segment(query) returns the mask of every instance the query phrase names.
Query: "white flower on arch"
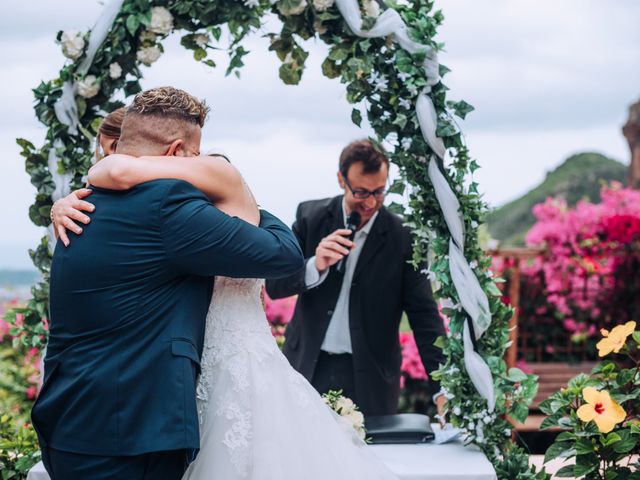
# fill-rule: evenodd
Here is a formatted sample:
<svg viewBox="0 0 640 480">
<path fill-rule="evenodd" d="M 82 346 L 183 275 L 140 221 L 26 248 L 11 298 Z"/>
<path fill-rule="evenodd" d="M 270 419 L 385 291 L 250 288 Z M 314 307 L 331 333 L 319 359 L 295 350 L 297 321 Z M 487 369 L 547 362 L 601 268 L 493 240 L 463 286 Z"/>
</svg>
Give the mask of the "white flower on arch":
<svg viewBox="0 0 640 480">
<path fill-rule="evenodd" d="M 72 60 L 76 60 L 81 57 L 84 51 L 86 44 L 85 40 L 82 34 L 76 31 L 66 31 L 61 34 L 59 42 L 62 47 L 62 51 L 64 56 Z"/>
<path fill-rule="evenodd" d="M 169 11 L 164 7 L 153 7 L 151 11 L 152 12 L 151 21 L 148 30 L 155 33 L 162 35 L 168 35 L 173 28 L 173 17 Z"/>
<path fill-rule="evenodd" d="M 153 45 L 155 46 L 141 48 L 137 53 L 137 60 L 147 66 L 151 65 L 158 60 L 162 53 L 161 49 L 157 45 Z"/>
<path fill-rule="evenodd" d="M 88 75 L 75 83 L 77 94 L 84 98 L 91 98 L 97 95 L 100 90 L 100 81 L 96 76 L 92 75 Z"/>
</svg>

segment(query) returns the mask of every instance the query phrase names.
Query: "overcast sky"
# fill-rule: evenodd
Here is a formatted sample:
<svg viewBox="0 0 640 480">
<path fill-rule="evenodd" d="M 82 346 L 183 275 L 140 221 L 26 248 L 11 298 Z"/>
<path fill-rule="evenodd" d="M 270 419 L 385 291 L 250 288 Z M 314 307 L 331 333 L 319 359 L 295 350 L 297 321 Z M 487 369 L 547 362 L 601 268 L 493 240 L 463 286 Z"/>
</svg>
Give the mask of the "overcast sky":
<svg viewBox="0 0 640 480">
<path fill-rule="evenodd" d="M 446 17 L 437 39 L 447 45 L 439 60 L 453 70 L 445 78 L 452 99 L 463 99 L 477 107 L 462 126 L 472 153 L 483 167 L 476 175 L 486 199 L 494 207 L 516 197 L 542 181 L 546 173 L 572 154 L 592 149 L 628 164 L 628 147 L 620 131 L 631 103 L 640 99 L 640 3 L 636 0 L 563 0 L 484 0 L 436 0 Z M 323 78 L 319 67 L 327 51 L 322 42 L 307 42 L 311 53 L 303 80 L 298 87 L 284 86 L 277 77 L 278 63 L 266 40 L 257 35 L 251 39 L 242 79 L 225 78 L 223 68 L 213 70 L 198 64 L 179 46 L 177 35 L 165 42 L 166 53 L 152 68 L 145 68 L 144 88 L 173 84 L 207 100 L 213 111 L 203 135 L 203 149 L 226 152 L 243 173 L 262 205 L 291 224 L 298 201 L 338 194 L 335 176 L 338 153 L 347 142 L 369 133 L 352 125 L 342 84 Z M 0 268 L 31 268 L 26 251 L 37 243 L 43 231 L 29 222 L 27 212 L 35 192 L 25 172 L 14 138 L 23 136 L 40 146 L 44 131 L 33 116 L 31 87 L 55 76 L 65 60 L 54 40 L 57 30 L 90 28 L 102 8 L 95 0 L 2 0 L 0 23 L 0 139 L 1 164 L 0 215 L 4 222 L 0 239 Z"/>
</svg>

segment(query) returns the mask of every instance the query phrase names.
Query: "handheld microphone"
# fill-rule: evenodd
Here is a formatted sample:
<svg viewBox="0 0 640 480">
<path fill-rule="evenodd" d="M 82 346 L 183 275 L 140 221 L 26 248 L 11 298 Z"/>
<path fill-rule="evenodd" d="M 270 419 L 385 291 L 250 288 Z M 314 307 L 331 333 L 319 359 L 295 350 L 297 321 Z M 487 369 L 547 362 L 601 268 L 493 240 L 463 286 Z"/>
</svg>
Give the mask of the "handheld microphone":
<svg viewBox="0 0 640 480">
<path fill-rule="evenodd" d="M 347 238 L 352 241 L 359 226 L 361 221 L 361 215 L 356 211 L 352 211 L 347 218 L 345 228 L 350 230 L 351 234 Z M 345 267 L 345 256 L 336 264 L 336 271 L 339 273 L 344 273 Z"/>
</svg>

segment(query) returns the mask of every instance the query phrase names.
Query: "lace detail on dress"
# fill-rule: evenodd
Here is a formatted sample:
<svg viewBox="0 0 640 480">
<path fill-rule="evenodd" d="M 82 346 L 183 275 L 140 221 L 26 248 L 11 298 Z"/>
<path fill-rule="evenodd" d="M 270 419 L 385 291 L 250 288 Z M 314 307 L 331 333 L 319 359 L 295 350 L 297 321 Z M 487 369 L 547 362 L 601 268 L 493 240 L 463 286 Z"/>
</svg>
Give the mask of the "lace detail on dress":
<svg viewBox="0 0 640 480">
<path fill-rule="evenodd" d="M 251 356 L 259 361 L 264 361 L 268 356 L 280 353 L 267 322 L 260 296 L 263 281 L 254 279 L 234 279 L 223 277 L 216 277 L 213 298 L 207 315 L 204 348 L 201 363 L 201 374 L 197 387 L 198 412 L 201 429 L 207 424 L 207 416 L 214 412 L 216 416 L 226 418 L 228 427 L 224 435 L 224 444 L 228 448 L 231 460 L 241 476 L 247 475 L 250 465 L 250 450 L 252 434 L 251 413 L 251 391 L 260 391 L 268 387 L 254 377 L 249 379 L 249 362 L 245 356 Z M 215 384 L 223 378 L 227 378 L 231 381 L 224 383 L 226 392 L 220 392 Z"/>
<path fill-rule="evenodd" d="M 234 402 L 228 393 L 224 399 L 216 410 L 216 416 L 222 416 L 230 422 L 231 426 L 225 433 L 223 442 L 227 448 L 230 454 L 230 459 L 240 475 L 245 476 L 249 474 L 250 460 L 250 450 L 252 435 L 251 410 L 242 409 L 240 405 Z"/>
</svg>

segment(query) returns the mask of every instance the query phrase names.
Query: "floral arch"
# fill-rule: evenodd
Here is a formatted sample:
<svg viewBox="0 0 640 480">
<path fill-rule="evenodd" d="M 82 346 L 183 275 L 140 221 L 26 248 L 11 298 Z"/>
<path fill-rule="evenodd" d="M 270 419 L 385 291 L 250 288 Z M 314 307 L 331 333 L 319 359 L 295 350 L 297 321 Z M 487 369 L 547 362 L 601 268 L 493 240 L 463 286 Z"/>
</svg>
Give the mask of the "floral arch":
<svg viewBox="0 0 640 480">
<path fill-rule="evenodd" d="M 218 46 L 225 25 L 232 39 L 227 49 L 230 61 L 226 74 L 238 75 L 247 52 L 242 45 L 246 36 L 260 27 L 265 16 L 272 12 L 282 21 L 281 31 L 269 33 L 271 47 L 280 62 L 279 75 L 286 84 L 299 83 L 307 56 L 299 41 L 316 36 L 328 45 L 328 54 L 321 67 L 324 75 L 345 84 L 348 102 L 355 105 L 350 118 L 358 126 L 366 116 L 379 140 L 395 147 L 389 156 L 402 175 L 391 187 L 396 194 L 408 190 L 409 208 L 392 203 L 392 210 L 403 213 L 415 236 L 413 261 L 416 265 L 431 258 L 426 272 L 437 286 L 435 294 L 447 307 L 442 310 L 449 320 L 449 335 L 437 342 L 447 356 L 447 362 L 434 376 L 440 379 L 448 400 L 448 415 L 453 424 L 462 428 L 468 442 L 477 444 L 494 464 L 499 478 L 537 478 L 528 465 L 528 455 L 512 442 L 512 427 L 507 417 L 523 421 L 537 389 L 536 378 L 516 369 L 507 370 L 503 357 L 509 345 L 508 323 L 513 311 L 503 304 L 489 268 L 490 261 L 478 246 L 477 230 L 485 208 L 472 177 L 479 164 L 471 159 L 453 115 L 464 118 L 473 108 L 463 101 L 447 101 L 447 88 L 441 79 L 449 70 L 438 62 L 437 53 L 443 46 L 433 40 L 443 16 L 431 0 L 387 0 L 383 6 L 372 0 L 180 0 L 110 0 L 94 28 L 86 33 L 60 32 L 57 38 L 68 61 L 54 80 L 43 82 L 34 90 L 36 116 L 48 129 L 44 145 L 37 147 L 23 139 L 18 139 L 32 183 L 39 190 L 29 213 L 33 222 L 50 230 L 30 255 L 45 279 L 32 289 L 33 296 L 26 308 L 14 310 L 10 315 L 23 314 L 13 329 L 23 344 L 42 348 L 46 342 L 46 325 L 52 237 L 49 215 L 52 202 L 83 185 L 85 175 L 92 162 L 94 138 L 103 116 L 123 104 L 112 99 L 117 92 L 127 97 L 140 91 L 141 65 L 152 65 L 163 53 L 162 41 L 173 31 L 181 33 L 181 43 L 197 61 L 215 67 L 207 52 Z"/>
</svg>

